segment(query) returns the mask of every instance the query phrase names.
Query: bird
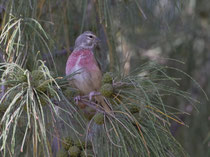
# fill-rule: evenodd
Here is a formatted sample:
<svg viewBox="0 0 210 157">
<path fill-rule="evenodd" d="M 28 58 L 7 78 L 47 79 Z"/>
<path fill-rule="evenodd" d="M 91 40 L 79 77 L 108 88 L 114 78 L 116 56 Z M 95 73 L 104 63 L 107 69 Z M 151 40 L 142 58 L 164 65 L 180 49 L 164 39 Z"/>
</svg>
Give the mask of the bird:
<svg viewBox="0 0 210 157">
<path fill-rule="evenodd" d="M 102 74 L 100 67 L 94 55 L 94 50 L 100 41 L 100 40 L 93 32 L 89 31 L 86 31 L 80 35 L 76 38 L 73 52 L 72 52 L 68 58 L 66 65 L 66 69 L 65 70 L 66 76 L 70 75 L 74 73 L 72 80 L 70 81 L 79 91 L 81 96 L 82 95 L 89 95 L 89 99 L 92 100 L 93 96 L 94 96 L 95 101 L 102 106 L 105 112 L 110 113 L 111 113 L 111 110 L 107 103 L 104 101 L 104 97 L 98 94 L 101 86 Z"/>
</svg>

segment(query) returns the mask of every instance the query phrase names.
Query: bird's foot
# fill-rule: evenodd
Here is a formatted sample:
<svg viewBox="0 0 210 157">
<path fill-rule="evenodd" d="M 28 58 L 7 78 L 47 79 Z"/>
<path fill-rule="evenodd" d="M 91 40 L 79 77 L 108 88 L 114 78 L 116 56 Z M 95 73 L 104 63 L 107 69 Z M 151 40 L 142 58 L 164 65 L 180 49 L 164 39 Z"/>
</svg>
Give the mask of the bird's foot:
<svg viewBox="0 0 210 157">
<path fill-rule="evenodd" d="M 74 100 L 76 103 L 77 105 L 80 100 L 81 100 L 81 96 L 79 95 L 75 97 Z"/>
<path fill-rule="evenodd" d="M 100 95 L 100 92 L 93 91 L 89 93 L 89 100 L 91 101 L 93 97 L 93 96 Z"/>
</svg>

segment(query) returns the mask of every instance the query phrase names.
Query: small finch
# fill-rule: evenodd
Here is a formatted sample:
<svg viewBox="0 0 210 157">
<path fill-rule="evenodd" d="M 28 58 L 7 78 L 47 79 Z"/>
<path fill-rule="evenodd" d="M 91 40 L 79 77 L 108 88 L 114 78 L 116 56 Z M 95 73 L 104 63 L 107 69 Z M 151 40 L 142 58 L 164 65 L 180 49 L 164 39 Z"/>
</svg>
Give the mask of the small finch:
<svg viewBox="0 0 210 157">
<path fill-rule="evenodd" d="M 73 77 L 72 84 L 80 91 L 81 95 L 88 95 L 89 93 L 89 98 L 92 99 L 92 96 L 100 90 L 101 84 L 102 74 L 97 62 L 94 56 L 93 50 L 100 40 L 91 32 L 87 31 L 85 32 L 79 36 L 77 38 L 75 42 L 75 46 L 73 51 L 69 57 L 66 64 L 66 74 L 67 76 L 71 74 L 76 72 L 76 73 Z M 109 107 L 104 100 L 103 96 L 97 95 L 99 96 L 95 96 L 95 100 L 103 107 L 105 111 L 110 113 L 111 111 Z"/>
</svg>

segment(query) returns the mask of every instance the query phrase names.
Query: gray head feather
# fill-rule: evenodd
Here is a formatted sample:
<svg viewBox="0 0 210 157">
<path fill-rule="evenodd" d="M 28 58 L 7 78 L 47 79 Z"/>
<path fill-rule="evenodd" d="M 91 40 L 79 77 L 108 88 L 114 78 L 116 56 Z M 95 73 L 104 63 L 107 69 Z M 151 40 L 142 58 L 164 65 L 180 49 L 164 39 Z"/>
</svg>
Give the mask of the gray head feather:
<svg viewBox="0 0 210 157">
<path fill-rule="evenodd" d="M 75 42 L 74 50 L 75 49 L 88 49 L 93 50 L 96 45 L 97 45 L 100 40 L 90 31 L 85 31 L 85 32 L 78 36 Z"/>
</svg>

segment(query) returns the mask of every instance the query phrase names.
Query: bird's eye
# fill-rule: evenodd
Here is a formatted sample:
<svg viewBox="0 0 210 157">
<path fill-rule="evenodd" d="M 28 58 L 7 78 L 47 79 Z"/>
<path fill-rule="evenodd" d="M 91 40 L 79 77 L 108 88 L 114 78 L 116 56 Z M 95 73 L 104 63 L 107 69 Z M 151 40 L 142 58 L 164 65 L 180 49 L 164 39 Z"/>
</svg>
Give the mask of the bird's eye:
<svg viewBox="0 0 210 157">
<path fill-rule="evenodd" d="M 91 35 L 87 36 L 92 39 L 94 37 Z"/>
</svg>

